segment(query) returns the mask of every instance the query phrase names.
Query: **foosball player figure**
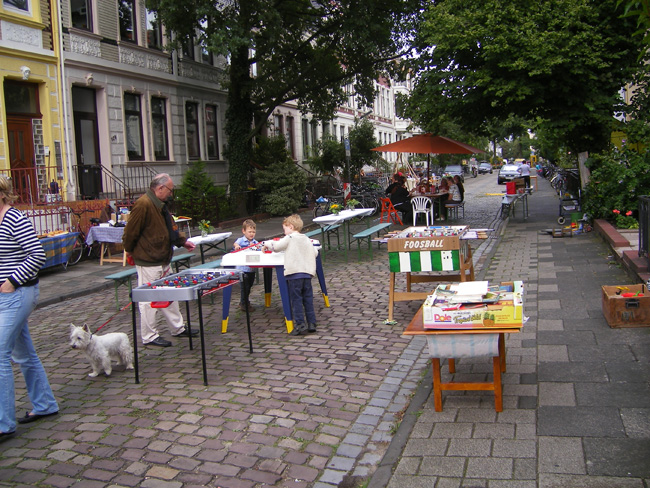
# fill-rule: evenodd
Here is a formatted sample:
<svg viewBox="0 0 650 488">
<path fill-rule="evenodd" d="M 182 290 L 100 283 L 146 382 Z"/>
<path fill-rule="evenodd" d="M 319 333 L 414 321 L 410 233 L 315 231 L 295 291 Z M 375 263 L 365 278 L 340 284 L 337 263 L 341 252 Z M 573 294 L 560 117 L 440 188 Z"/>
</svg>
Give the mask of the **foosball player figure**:
<svg viewBox="0 0 650 488">
<path fill-rule="evenodd" d="M 312 277 L 316 274 L 316 259 L 318 251 L 307 236 L 300 233 L 303 227 L 303 222 L 299 215 L 294 214 L 284 219 L 282 224 L 285 236 L 277 241 L 272 240 L 263 242 L 264 249 L 280 252 L 284 251 L 285 257 L 284 272 L 290 300 L 294 326 L 290 334 L 295 336 L 316 332 L 316 318 L 313 301 Z M 304 323 L 306 315 L 307 324 Z"/>
<path fill-rule="evenodd" d="M 241 293 L 239 306 L 240 310 L 245 311 L 247 307 L 249 312 L 253 312 L 254 308 L 251 304 L 249 298 L 251 289 L 254 283 L 255 277 L 255 273 L 250 266 L 237 266 L 236 269 L 244 272 L 241 281 Z M 255 240 L 256 230 L 256 225 L 254 221 L 249 218 L 242 223 L 242 233 L 243 235 L 236 240 L 233 246 L 234 251 L 256 245 L 259 241 Z"/>
</svg>

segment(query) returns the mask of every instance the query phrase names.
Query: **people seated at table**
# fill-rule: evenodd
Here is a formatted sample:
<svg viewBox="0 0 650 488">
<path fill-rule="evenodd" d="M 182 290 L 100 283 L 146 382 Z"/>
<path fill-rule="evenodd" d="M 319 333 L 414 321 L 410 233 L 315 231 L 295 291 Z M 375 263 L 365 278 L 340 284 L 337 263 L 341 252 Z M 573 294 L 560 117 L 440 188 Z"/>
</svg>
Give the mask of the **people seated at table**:
<svg viewBox="0 0 650 488">
<path fill-rule="evenodd" d="M 464 192 L 465 192 L 463 184 L 461 179 L 460 176 L 456 175 L 452 178 L 457 187 L 460 193 L 460 202 L 464 201 Z"/>
<path fill-rule="evenodd" d="M 412 211 L 409 192 L 406 187 L 406 178 L 396 173 L 393 177 L 393 181 L 386 189 L 386 194 L 397 211 L 402 213 L 402 222 L 409 222 L 412 218 Z"/>
</svg>

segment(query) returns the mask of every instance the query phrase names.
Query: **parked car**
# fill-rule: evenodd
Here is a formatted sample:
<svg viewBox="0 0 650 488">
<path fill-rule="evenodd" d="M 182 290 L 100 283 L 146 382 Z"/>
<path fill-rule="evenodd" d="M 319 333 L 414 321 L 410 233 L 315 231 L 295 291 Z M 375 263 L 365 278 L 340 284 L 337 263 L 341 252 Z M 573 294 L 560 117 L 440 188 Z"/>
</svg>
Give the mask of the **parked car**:
<svg viewBox="0 0 650 488">
<path fill-rule="evenodd" d="M 446 176 L 450 176 L 452 177 L 458 175 L 463 183 L 464 181 L 464 174 L 463 169 L 461 165 L 450 165 L 446 166 L 443 172 L 443 176 L 448 177 Z"/>
<path fill-rule="evenodd" d="M 521 176 L 520 169 L 520 165 L 512 164 L 505 164 L 500 168 L 497 179 L 498 184 L 504 184 L 505 182 Z"/>
<path fill-rule="evenodd" d="M 478 170 L 479 174 L 487 174 L 487 173 L 491 174 L 493 173 L 493 169 L 490 163 L 486 161 L 481 161 L 478 166 Z"/>
</svg>

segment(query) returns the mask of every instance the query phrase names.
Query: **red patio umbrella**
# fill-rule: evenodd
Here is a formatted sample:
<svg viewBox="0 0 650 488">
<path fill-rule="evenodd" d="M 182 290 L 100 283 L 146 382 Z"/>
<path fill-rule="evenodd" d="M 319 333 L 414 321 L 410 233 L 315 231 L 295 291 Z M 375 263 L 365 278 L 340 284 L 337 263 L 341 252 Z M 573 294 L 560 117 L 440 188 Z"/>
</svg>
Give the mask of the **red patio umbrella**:
<svg viewBox="0 0 650 488">
<path fill-rule="evenodd" d="M 371 149 L 374 151 L 390 152 L 428 154 L 467 154 L 484 153 L 485 151 L 464 143 L 442 136 L 435 136 L 430 133 L 425 133 Z M 429 161 L 428 159 L 427 170 L 427 180 L 429 176 Z"/>
</svg>

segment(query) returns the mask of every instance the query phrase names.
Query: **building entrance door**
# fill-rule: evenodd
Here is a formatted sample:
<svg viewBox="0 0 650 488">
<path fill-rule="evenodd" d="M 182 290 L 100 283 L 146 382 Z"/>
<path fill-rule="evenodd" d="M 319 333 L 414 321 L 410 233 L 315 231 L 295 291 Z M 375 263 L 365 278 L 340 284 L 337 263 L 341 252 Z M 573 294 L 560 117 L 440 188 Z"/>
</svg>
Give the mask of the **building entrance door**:
<svg viewBox="0 0 650 488">
<path fill-rule="evenodd" d="M 7 116 L 8 142 L 11 175 L 13 187 L 15 192 L 19 197 L 19 202 L 30 203 L 38 201 L 37 180 L 36 172 L 34 164 L 34 146 L 33 142 L 31 117 L 11 116 Z"/>
<path fill-rule="evenodd" d="M 98 135 L 96 102 L 95 98 L 96 92 L 92 89 L 72 86 L 72 98 L 77 166 L 77 174 L 80 197 L 87 199 L 97 199 L 102 191 L 101 164 L 99 157 L 99 139 Z"/>
</svg>

